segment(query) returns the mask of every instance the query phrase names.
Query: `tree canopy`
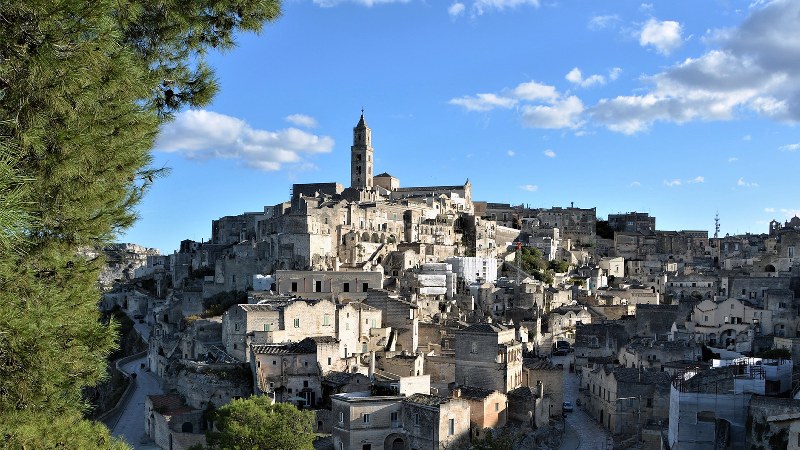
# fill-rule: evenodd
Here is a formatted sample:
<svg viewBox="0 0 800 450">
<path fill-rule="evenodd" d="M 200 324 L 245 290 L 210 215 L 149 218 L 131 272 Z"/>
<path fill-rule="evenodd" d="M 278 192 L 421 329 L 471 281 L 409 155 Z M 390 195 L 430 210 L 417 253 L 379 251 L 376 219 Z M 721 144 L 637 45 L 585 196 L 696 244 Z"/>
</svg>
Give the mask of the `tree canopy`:
<svg viewBox="0 0 800 450">
<path fill-rule="evenodd" d="M 305 450 L 312 449 L 315 436 L 313 429 L 314 415 L 311 411 L 300 411 L 293 405 L 285 403 L 272 404 L 269 398 L 261 396 L 256 396 L 246 399 L 234 400 L 218 409 L 215 415 L 215 425 L 218 431 L 207 432 L 207 442 L 212 449 L 240 450 L 271 450 L 290 449 Z"/>
<path fill-rule="evenodd" d="M 181 108 L 204 106 L 218 89 L 212 70 L 203 61 L 208 49 L 231 49 L 237 30 L 259 31 L 263 23 L 280 16 L 280 0 L 203 0 L 188 2 L 176 0 L 13 0 L 0 3 L 0 152 L 0 264 L 0 424 L 14 424 L 21 414 L 32 414 L 41 419 L 30 423 L 46 425 L 59 417 L 76 418 L 85 409 L 81 388 L 98 383 L 106 374 L 106 357 L 115 345 L 116 325 L 99 322 L 97 278 L 103 262 L 99 250 L 136 220 L 135 206 L 154 179 L 166 172 L 151 165 L 151 149 L 160 126 Z M 7 433 L 10 447 L 23 446 L 24 432 L 30 425 L 19 433 Z M 97 426 L 78 424 L 74 430 L 97 435 Z M 30 448 L 48 448 L 47 443 L 35 444 Z M 49 430 L 39 434 L 46 440 Z"/>
</svg>

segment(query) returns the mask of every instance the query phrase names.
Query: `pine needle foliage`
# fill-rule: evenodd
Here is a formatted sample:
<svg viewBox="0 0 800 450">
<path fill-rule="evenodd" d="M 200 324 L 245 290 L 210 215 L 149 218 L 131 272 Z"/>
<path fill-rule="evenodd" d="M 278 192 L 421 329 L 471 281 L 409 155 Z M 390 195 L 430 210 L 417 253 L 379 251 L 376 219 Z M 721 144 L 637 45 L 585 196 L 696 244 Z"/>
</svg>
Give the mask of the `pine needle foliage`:
<svg viewBox="0 0 800 450">
<path fill-rule="evenodd" d="M 136 220 L 135 207 L 153 181 L 167 170 L 151 167 L 151 150 L 160 126 L 182 108 L 208 105 L 218 87 L 212 70 L 203 62 L 207 49 L 230 49 L 237 31 L 259 31 L 263 23 L 277 19 L 280 13 L 280 0 L 0 0 L 0 266 L 0 427 L 10 448 L 53 448 L 61 439 L 53 426 L 81 433 L 70 442 L 94 442 L 90 446 L 63 444 L 62 448 L 114 448 L 118 446 L 99 425 L 83 422 L 79 417 L 85 409 L 81 388 L 98 383 L 105 375 L 106 357 L 115 347 L 117 324 L 102 324 L 96 307 L 100 298 L 97 283 L 103 261 L 99 251 Z"/>
</svg>

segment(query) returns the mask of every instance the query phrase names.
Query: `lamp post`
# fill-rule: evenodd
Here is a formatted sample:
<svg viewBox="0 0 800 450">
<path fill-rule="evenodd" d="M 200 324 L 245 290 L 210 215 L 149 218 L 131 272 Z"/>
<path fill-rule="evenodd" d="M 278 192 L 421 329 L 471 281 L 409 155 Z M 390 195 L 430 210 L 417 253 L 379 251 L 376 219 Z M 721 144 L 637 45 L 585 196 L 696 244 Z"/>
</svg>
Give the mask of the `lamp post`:
<svg viewBox="0 0 800 450">
<path fill-rule="evenodd" d="M 616 400 L 617 403 L 623 400 L 628 400 L 637 399 L 637 412 L 636 410 L 637 418 L 637 442 L 641 442 L 641 435 L 642 437 L 640 420 L 641 414 L 641 395 L 637 396 L 618 398 Z"/>
</svg>

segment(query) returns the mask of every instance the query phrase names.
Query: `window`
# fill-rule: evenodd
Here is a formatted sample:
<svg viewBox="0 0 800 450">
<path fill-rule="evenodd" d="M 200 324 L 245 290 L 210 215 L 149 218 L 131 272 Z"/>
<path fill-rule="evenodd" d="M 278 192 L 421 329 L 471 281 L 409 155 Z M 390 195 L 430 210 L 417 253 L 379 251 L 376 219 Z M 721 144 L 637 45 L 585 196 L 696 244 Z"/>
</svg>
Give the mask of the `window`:
<svg viewBox="0 0 800 450">
<path fill-rule="evenodd" d="M 271 331 L 271 324 L 264 324 L 263 327 L 263 331 Z"/>
<path fill-rule="evenodd" d="M 371 328 L 376 328 L 376 319 L 372 318 L 374 319 L 371 319 Z"/>
<path fill-rule="evenodd" d="M 653 405 L 653 400 L 652 398 L 648 398 L 646 402 L 646 406 L 648 407 L 652 407 Z"/>
<path fill-rule="evenodd" d="M 322 292 L 322 281 L 316 281 L 315 284 L 315 292 Z"/>
<path fill-rule="evenodd" d="M 344 414 L 343 412 L 339 412 L 339 423 L 343 423 L 344 421 Z"/>
<path fill-rule="evenodd" d="M 272 364 L 275 365 L 277 364 L 277 361 L 276 360 L 272 360 Z"/>
<path fill-rule="evenodd" d="M 477 346 L 477 342 L 472 342 L 471 344 L 471 348 L 470 353 L 476 354 L 478 353 Z"/>
<path fill-rule="evenodd" d="M 450 436 L 454 435 L 454 420 L 455 419 L 451 418 L 448 423 L 448 435 L 450 435 Z"/>
<path fill-rule="evenodd" d="M 236 323 L 234 327 L 235 329 L 235 331 L 240 331 L 240 324 L 238 323 Z"/>
<path fill-rule="evenodd" d="M 343 292 L 350 292 L 350 286 L 348 282 L 344 282 L 346 283 L 343 283 Z"/>
<path fill-rule="evenodd" d="M 365 283 L 362 284 L 362 290 L 363 292 L 367 292 L 369 288 L 369 284 L 365 282 Z"/>
<path fill-rule="evenodd" d="M 330 320 L 330 316 L 328 315 L 324 315 L 323 318 L 323 326 L 329 326 L 331 325 Z"/>
<path fill-rule="evenodd" d="M 309 387 L 309 383 L 306 379 L 306 381 L 303 381 L 303 386 L 304 388 L 308 388 Z"/>
<path fill-rule="evenodd" d="M 300 326 L 300 320 L 299 318 L 295 318 L 293 322 L 294 322 L 294 326 L 295 328 L 299 328 Z"/>
<path fill-rule="evenodd" d="M 349 322 L 345 323 L 345 330 L 349 330 L 350 329 Z"/>
<path fill-rule="evenodd" d="M 297 282 L 292 282 L 291 285 L 291 292 L 297 292 L 298 290 Z"/>
<path fill-rule="evenodd" d="M 390 416 L 391 420 L 391 421 L 396 422 L 398 419 L 398 412 L 391 412 Z"/>
<path fill-rule="evenodd" d="M 495 412 L 498 412 L 499 410 L 499 403 L 495 403 Z"/>
<path fill-rule="evenodd" d="M 414 424 L 415 426 L 419 426 L 420 424 L 420 418 L 418 413 L 415 413 L 414 416 Z"/>
<path fill-rule="evenodd" d="M 368 424 L 369 422 L 370 424 L 370 414 L 364 414 L 363 417 L 363 422 Z"/>
<path fill-rule="evenodd" d="M 332 359 L 333 358 L 329 357 L 327 359 L 327 365 L 331 365 L 332 363 Z"/>
</svg>

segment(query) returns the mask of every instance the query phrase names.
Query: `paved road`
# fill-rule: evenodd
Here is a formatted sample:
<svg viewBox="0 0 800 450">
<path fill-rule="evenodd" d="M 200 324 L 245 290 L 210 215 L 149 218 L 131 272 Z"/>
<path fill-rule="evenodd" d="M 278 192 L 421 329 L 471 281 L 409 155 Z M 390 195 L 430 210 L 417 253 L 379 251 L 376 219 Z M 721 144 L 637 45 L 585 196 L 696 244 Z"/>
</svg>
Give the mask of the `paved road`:
<svg viewBox="0 0 800 450">
<path fill-rule="evenodd" d="M 576 406 L 573 413 L 567 413 L 565 438 L 562 442 L 561 450 L 604 450 L 613 448 L 610 434 L 580 408 Z M 556 356 L 552 358 L 553 364 L 564 364 L 564 401 L 570 401 L 574 405 L 578 396 L 579 378 L 577 374 L 568 372 L 571 356 Z"/>
<path fill-rule="evenodd" d="M 121 367 L 127 374 L 137 373 L 135 389 L 129 398 L 119 420 L 113 430 L 113 435 L 121 437 L 137 450 L 159 449 L 152 443 L 143 445 L 142 441 L 145 437 L 144 406 L 146 395 L 164 394 L 157 379 L 151 372 L 142 370 L 141 365 L 146 363 L 146 356 L 129 362 Z"/>
</svg>

